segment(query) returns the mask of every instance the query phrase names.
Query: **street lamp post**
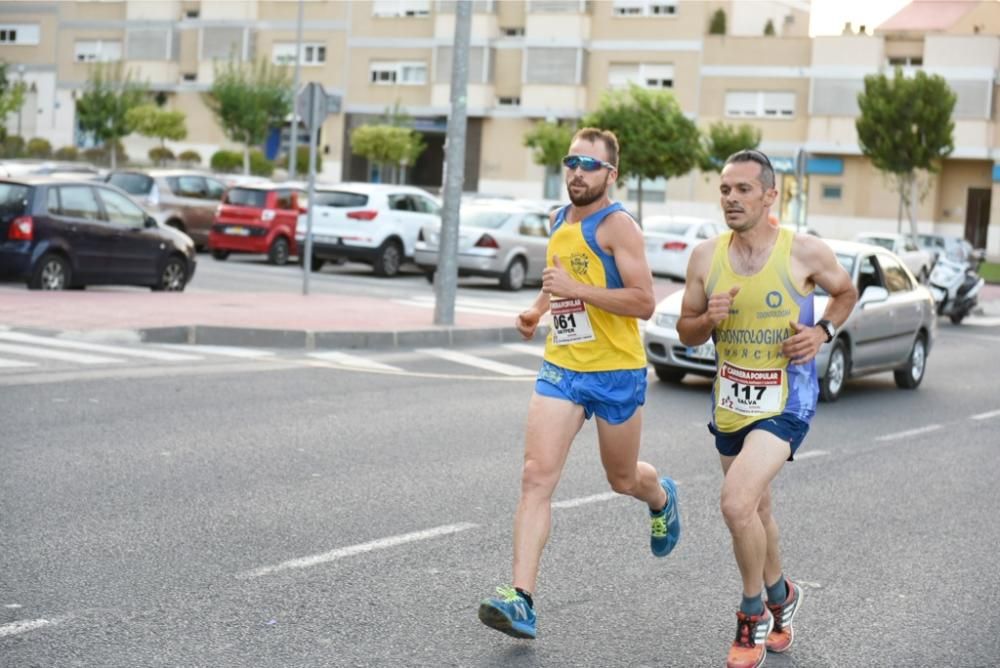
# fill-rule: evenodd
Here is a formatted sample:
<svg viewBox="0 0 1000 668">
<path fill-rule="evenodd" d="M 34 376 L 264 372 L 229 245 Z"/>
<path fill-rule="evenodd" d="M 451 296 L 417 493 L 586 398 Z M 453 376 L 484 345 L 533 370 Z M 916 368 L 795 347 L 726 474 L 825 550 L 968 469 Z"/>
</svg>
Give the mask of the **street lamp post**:
<svg viewBox="0 0 1000 668">
<path fill-rule="evenodd" d="M 25 100 L 23 98 L 22 103 L 18 108 L 17 134 L 19 138 L 22 136 L 22 121 L 23 109 Z M 19 83 L 22 88 L 24 87 L 24 78 L 25 66 L 22 64 L 18 64 L 17 69 L 19 76 Z"/>
</svg>

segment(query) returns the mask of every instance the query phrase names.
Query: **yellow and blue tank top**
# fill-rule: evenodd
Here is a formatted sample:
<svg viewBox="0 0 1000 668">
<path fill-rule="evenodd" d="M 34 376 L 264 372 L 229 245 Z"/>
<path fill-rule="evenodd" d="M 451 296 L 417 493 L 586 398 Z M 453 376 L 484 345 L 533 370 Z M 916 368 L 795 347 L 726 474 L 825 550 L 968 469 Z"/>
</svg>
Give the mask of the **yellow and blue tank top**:
<svg viewBox="0 0 1000 668">
<path fill-rule="evenodd" d="M 791 250 L 795 232 L 782 228 L 765 266 L 753 277 L 735 274 L 729 260 L 729 250 L 733 232 L 725 232 L 718 237 L 706 286 L 706 296 L 728 291 L 737 284 L 741 287 L 731 306 L 730 315 L 713 332 L 718 370 L 713 388 L 713 425 L 718 431 L 729 433 L 737 431 L 754 422 L 781 414 L 789 414 L 808 423 L 814 414 L 818 397 L 818 386 L 815 360 L 803 365 L 790 364 L 782 354 L 782 343 L 793 334 L 791 320 L 813 327 L 815 315 L 812 291 L 802 294 L 791 278 Z"/>
<path fill-rule="evenodd" d="M 564 345 L 555 344 L 550 331 L 546 345 L 544 359 L 552 364 L 575 371 L 584 372 L 643 369 L 647 364 L 636 318 L 614 314 L 590 304 L 584 304 L 595 335 L 595 340 Z M 592 214 L 580 222 L 568 222 L 565 217 L 571 205 L 566 205 L 557 212 L 548 244 L 547 266 L 552 266 L 552 255 L 558 255 L 561 264 L 574 279 L 583 283 L 604 288 L 622 288 L 624 285 L 613 256 L 603 251 L 597 240 L 597 228 L 612 213 L 625 210 L 623 206 L 616 202 Z"/>
</svg>

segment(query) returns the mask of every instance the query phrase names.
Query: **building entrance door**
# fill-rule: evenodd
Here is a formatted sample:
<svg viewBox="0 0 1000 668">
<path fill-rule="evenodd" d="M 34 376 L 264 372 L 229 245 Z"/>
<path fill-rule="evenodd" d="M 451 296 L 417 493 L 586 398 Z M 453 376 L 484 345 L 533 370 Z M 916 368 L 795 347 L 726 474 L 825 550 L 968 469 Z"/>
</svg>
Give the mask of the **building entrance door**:
<svg viewBox="0 0 1000 668">
<path fill-rule="evenodd" d="M 982 248 L 986 247 L 991 201 L 991 189 L 981 188 L 969 188 L 967 192 L 966 220 L 964 237 L 972 244 L 974 248 Z"/>
</svg>

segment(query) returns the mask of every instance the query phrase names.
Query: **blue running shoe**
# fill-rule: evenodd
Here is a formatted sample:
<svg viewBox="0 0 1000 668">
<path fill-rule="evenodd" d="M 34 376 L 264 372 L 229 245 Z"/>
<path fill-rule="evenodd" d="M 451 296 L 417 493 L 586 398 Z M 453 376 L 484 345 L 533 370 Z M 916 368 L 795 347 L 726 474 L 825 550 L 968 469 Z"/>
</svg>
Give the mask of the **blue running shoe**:
<svg viewBox="0 0 1000 668">
<path fill-rule="evenodd" d="M 516 638 L 527 639 L 536 639 L 536 615 L 534 610 L 522 596 L 512 586 L 498 586 L 496 589 L 497 595 L 481 601 L 477 617 L 487 626 Z"/>
<path fill-rule="evenodd" d="M 652 552 L 657 557 L 667 556 L 674 548 L 679 541 L 681 534 L 681 529 L 676 484 L 670 477 L 662 477 L 660 483 L 668 497 L 668 506 L 659 513 L 650 513 L 651 521 L 651 539 L 650 543 Z"/>
</svg>

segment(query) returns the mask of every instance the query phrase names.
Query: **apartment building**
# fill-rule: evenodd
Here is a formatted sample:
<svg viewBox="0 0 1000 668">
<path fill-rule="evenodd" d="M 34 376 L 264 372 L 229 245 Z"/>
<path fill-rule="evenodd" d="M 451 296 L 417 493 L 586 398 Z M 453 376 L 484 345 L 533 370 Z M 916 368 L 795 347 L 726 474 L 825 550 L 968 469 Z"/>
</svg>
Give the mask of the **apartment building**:
<svg viewBox="0 0 1000 668">
<path fill-rule="evenodd" d="M 763 145 L 780 172 L 781 217 L 792 219 L 798 201 L 811 226 L 832 237 L 848 237 L 863 229 L 896 229 L 899 200 L 860 152 L 854 127 L 856 97 L 867 74 L 920 68 L 944 76 L 957 94 L 955 152 L 931 178 L 918 216 L 923 228 L 965 235 L 1000 255 L 1000 204 L 996 107 L 994 101 L 1000 57 L 1000 3 L 990 0 L 912 3 L 871 34 L 810 38 L 807 0 L 475 0 L 473 7 L 468 93 L 467 189 L 537 198 L 559 193 L 558 180 L 534 163 L 521 138 L 539 119 L 575 121 L 597 105 L 604 91 L 631 83 L 673 92 L 683 110 L 703 128 L 714 122 L 747 123 L 762 130 Z M 121 60 L 162 97 L 166 106 L 186 112 L 189 137 L 171 148 L 198 150 L 205 159 L 228 142 L 202 100 L 218 60 L 266 58 L 277 64 L 294 64 L 298 3 L 260 0 L 81 1 L 77 2 L 0 2 L 0 58 L 32 87 L 23 111 L 6 119 L 9 131 L 47 138 L 57 147 L 82 141 L 75 127 L 74 101 L 95 62 Z M 366 180 L 375 168 L 351 153 L 348 137 L 354 127 L 376 121 L 397 104 L 423 136 L 428 149 L 406 173 L 411 182 L 431 188 L 440 187 L 454 29 L 454 2 L 440 0 L 305 1 L 301 81 L 316 81 L 342 99 L 341 112 L 327 117 L 320 138 L 326 179 Z M 644 184 L 645 209 L 716 214 L 717 177 L 696 172 L 680 178 Z M 725 35 L 708 35 L 709 19 L 721 8 L 729 25 Z M 153 142 L 134 136 L 125 143 L 131 156 L 142 157 Z M 804 196 L 796 199 L 794 172 L 800 154 L 806 174 Z M 616 194 L 627 201 L 636 196 L 626 183 Z M 769 22 L 775 35 L 763 36 Z"/>
</svg>

